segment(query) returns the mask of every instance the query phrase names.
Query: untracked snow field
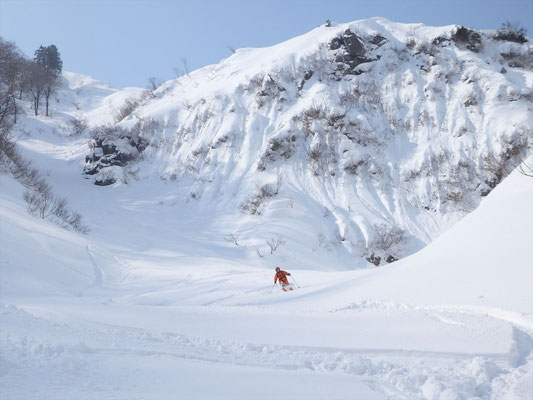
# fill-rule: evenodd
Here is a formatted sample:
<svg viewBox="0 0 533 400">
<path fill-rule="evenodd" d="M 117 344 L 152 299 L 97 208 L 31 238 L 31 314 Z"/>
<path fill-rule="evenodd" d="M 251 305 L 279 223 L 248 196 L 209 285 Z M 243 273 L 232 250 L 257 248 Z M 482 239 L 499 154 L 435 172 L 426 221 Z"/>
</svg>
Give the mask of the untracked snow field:
<svg viewBox="0 0 533 400">
<path fill-rule="evenodd" d="M 533 241 L 533 188 L 531 179 L 515 172 L 493 191 L 475 211 L 420 252 L 387 267 L 349 271 L 319 271 L 306 269 L 304 265 L 285 265 L 282 258 L 266 258 L 263 265 L 253 264 L 239 248 L 225 241 L 209 221 L 209 215 L 197 215 L 165 185 L 122 187 L 96 194 L 63 166 L 69 154 L 76 154 L 76 145 L 66 148 L 30 139 L 21 143 L 26 152 L 35 151 L 41 154 L 59 191 L 70 189 L 72 203 L 92 221 L 103 220 L 88 236 L 77 235 L 26 214 L 21 198 L 22 187 L 6 175 L 1 176 L 0 239 L 0 390 L 2 399 L 269 399 L 282 397 L 294 399 L 527 399 L 533 390 L 533 279 L 531 245 Z M 273 286 L 273 267 L 278 263 L 291 272 L 300 286 L 288 294 Z M 93 201 L 106 201 L 106 208 L 90 207 Z"/>
</svg>

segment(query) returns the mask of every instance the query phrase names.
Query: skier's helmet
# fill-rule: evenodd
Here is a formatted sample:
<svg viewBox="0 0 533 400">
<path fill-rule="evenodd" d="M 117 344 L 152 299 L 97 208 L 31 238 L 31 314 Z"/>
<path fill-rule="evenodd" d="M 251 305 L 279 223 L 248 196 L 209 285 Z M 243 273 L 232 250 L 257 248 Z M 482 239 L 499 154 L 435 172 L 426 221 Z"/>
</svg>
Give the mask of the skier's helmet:
<svg viewBox="0 0 533 400">
<path fill-rule="evenodd" d="M 275 267 L 276 272 L 277 271 L 280 271 L 280 267 Z"/>
</svg>

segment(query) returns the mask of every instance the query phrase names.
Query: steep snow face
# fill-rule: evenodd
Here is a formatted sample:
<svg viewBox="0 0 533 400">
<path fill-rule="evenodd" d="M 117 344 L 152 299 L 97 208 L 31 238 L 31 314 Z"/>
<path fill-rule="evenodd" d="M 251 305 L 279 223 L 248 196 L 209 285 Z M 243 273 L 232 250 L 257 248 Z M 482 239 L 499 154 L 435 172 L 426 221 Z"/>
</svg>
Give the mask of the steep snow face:
<svg viewBox="0 0 533 400">
<path fill-rule="evenodd" d="M 418 24 L 404 25 L 377 18 L 329 27 L 322 27 L 268 49 L 241 49 L 224 61 L 168 82 L 151 92 L 138 88 L 116 90 L 86 76 L 65 72 L 64 85 L 52 107 L 52 118 L 22 118 L 15 128 L 21 145 L 41 160 L 40 150 L 52 153 L 58 144 L 69 153 L 67 166 L 78 174 L 85 160 L 84 175 L 99 185 L 117 184 L 107 190 L 121 196 L 126 190 L 146 194 L 153 192 L 155 178 L 166 187 L 156 192 L 163 198 L 172 198 L 172 208 L 157 218 L 158 223 L 177 213 L 169 232 L 183 230 L 180 208 L 193 218 L 206 222 L 210 240 L 237 237 L 242 246 L 234 248 L 252 263 L 269 265 L 273 262 L 316 269 L 342 269 L 382 264 L 418 251 L 465 215 L 514 167 L 530 146 L 532 133 L 532 45 L 494 41 L 488 31 L 477 40 L 456 34 L 457 26 L 434 28 Z M 99 201 L 95 191 L 87 187 L 86 197 Z M 282 244 L 273 252 L 267 242 Z M 83 141 L 90 134 L 89 149 Z M 130 189 L 116 187 L 128 182 Z M 49 168 L 44 161 L 36 166 Z M 82 210 L 91 219 L 91 211 Z"/>
<path fill-rule="evenodd" d="M 292 251 L 313 251 L 327 253 L 331 264 L 348 267 L 383 263 L 419 250 L 472 209 L 515 166 L 519 156 L 524 155 L 533 131 L 531 45 L 494 41 L 488 33 L 461 37 L 454 26 L 436 28 L 392 23 L 378 18 L 330 27 L 321 27 L 284 43 L 266 49 L 242 49 L 217 65 L 209 66 L 160 86 L 151 96 L 143 98 L 121 122 L 115 137 L 124 141 L 126 129 L 150 143 L 144 152 L 145 162 L 140 165 L 140 176 L 162 177 L 196 204 L 199 213 L 212 209 L 216 218 L 223 218 L 225 229 L 253 244 L 280 225 L 298 227 L 278 232 Z M 113 171 L 120 168 L 109 162 L 93 172 L 101 182 L 114 183 Z M 92 161 L 103 155 L 91 153 Z M 309 224 L 300 223 L 304 215 Z"/>
</svg>

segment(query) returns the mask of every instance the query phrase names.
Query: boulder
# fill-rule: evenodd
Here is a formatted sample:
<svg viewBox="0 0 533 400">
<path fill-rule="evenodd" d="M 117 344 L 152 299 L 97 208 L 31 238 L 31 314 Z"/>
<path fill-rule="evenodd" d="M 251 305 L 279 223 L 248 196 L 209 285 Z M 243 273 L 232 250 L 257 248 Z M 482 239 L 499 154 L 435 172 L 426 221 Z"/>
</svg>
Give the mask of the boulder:
<svg viewBox="0 0 533 400">
<path fill-rule="evenodd" d="M 360 58 L 365 56 L 366 52 L 362 39 L 360 38 L 348 28 L 342 35 L 342 40 L 346 49 L 348 53 L 351 57 L 356 57 Z"/>
</svg>

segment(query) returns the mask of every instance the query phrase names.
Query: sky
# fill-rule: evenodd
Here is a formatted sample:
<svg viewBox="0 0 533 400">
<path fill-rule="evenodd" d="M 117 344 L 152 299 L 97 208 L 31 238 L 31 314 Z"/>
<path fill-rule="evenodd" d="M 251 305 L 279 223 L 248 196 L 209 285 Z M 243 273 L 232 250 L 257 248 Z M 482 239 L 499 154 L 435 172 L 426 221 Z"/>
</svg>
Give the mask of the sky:
<svg viewBox="0 0 533 400">
<path fill-rule="evenodd" d="M 336 22 L 347 22 L 378 16 L 397 22 L 422 23 L 435 26 L 459 24 L 478 29 L 496 29 L 505 21 L 517 22 L 527 29 L 529 36 L 533 36 L 533 0 L 287 0 L 106 0 L 0 0 L 0 36 L 5 40 L 14 41 L 28 57 L 41 45 L 56 44 L 61 54 L 64 70 L 85 74 L 117 88 L 131 86 L 146 87 L 150 76 L 162 81 L 174 78 L 176 73 L 183 73 L 186 65 L 189 70 L 216 63 L 232 54 L 230 48 L 269 46 L 305 33 L 330 20 Z"/>
</svg>

